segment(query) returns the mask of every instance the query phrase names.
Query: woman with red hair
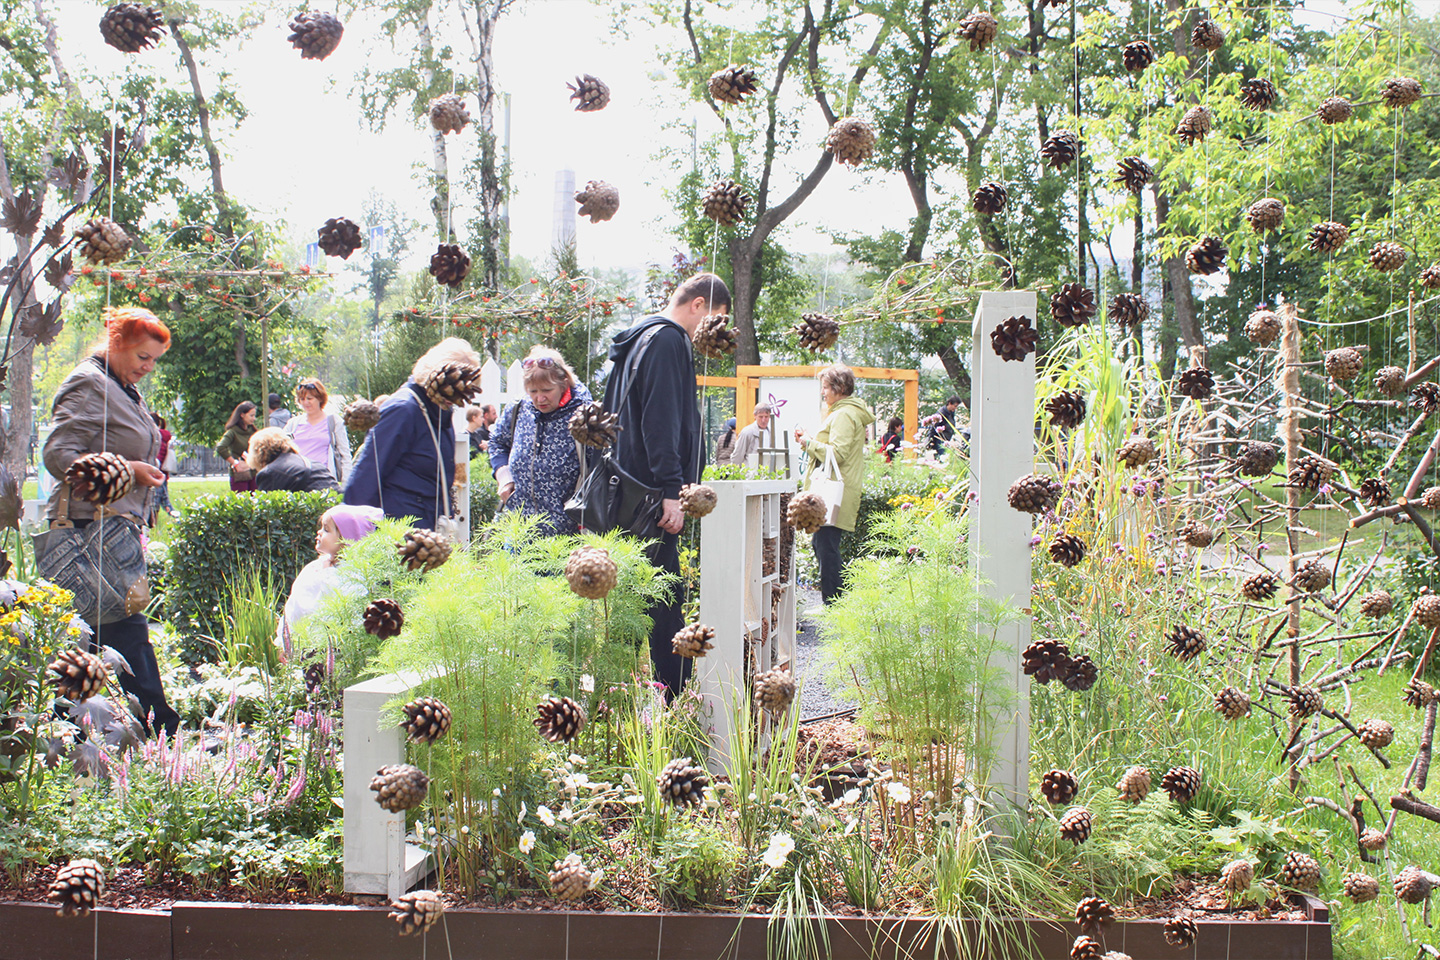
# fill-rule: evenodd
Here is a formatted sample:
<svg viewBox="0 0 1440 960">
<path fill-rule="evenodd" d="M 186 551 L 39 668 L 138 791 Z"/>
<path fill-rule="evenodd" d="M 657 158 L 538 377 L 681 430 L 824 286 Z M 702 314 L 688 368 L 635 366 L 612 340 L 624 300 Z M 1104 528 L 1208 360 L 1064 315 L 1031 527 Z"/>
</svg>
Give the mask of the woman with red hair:
<svg viewBox="0 0 1440 960">
<path fill-rule="evenodd" d="M 129 307 L 106 309 L 104 333 L 92 347 L 92 355 L 80 363 L 61 384 L 55 396 L 52 413 L 53 429 L 43 449 L 46 471 L 59 480 L 46 508 L 52 526 L 66 515 L 76 527 L 88 526 L 95 519 L 96 505 L 69 495 L 69 485 L 62 480 L 69 466 L 86 453 L 111 452 L 127 459 L 135 478 L 134 488 L 107 508 L 110 512 L 127 516 L 142 524 L 151 515 L 155 490 L 165 482 L 165 473 L 156 465 L 162 436 L 135 384 L 149 374 L 170 345 L 170 330 L 147 309 Z M 163 728 L 173 735 L 181 719 L 166 701 L 145 613 L 137 613 L 116 622 L 97 624 L 94 610 L 77 610 L 93 630 L 92 647 L 111 646 L 125 658 L 133 673 L 120 672 L 120 685 L 138 699 L 146 729 Z"/>
</svg>

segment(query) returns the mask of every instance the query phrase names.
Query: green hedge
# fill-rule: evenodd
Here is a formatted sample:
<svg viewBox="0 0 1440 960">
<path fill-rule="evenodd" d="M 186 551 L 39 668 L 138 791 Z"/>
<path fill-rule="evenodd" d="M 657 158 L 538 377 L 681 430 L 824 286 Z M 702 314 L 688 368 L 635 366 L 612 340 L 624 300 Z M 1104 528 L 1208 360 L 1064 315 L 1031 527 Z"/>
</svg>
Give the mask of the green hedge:
<svg viewBox="0 0 1440 960">
<path fill-rule="evenodd" d="M 327 491 L 311 493 L 272 492 L 249 495 L 227 494 L 200 498 L 180 511 L 170 545 L 166 587 L 170 622 L 180 641 L 180 656 L 190 664 L 216 659 L 214 639 L 222 636 L 227 585 L 249 569 L 270 570 L 281 597 L 287 597 L 293 580 L 303 566 L 316 557 L 314 540 L 321 513 L 340 501 L 337 493 Z"/>
</svg>

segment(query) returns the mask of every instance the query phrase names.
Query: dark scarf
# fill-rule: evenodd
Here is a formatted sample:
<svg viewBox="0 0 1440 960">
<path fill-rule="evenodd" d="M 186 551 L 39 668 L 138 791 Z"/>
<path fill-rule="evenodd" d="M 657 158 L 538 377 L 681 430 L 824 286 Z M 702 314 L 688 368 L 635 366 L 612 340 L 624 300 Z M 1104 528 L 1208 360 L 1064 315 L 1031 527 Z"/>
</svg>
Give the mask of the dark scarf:
<svg viewBox="0 0 1440 960">
<path fill-rule="evenodd" d="M 109 367 L 106 358 L 100 355 L 94 355 L 88 359 L 101 368 L 112 381 L 119 385 L 126 395 L 138 406 L 142 404 L 142 399 L 137 389 L 132 385 L 125 384 Z"/>
</svg>

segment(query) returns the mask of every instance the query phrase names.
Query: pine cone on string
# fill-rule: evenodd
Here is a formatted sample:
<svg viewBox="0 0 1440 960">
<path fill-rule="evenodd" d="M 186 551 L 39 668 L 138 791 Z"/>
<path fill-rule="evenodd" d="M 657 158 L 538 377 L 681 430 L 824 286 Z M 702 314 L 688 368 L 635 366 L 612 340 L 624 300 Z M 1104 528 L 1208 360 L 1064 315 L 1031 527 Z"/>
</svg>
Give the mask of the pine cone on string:
<svg viewBox="0 0 1440 960">
<path fill-rule="evenodd" d="M 1151 773 L 1147 767 L 1137 765 L 1127 768 L 1116 783 L 1116 789 L 1121 799 L 1134 803 L 1142 802 L 1150 792 L 1152 785 Z"/>
<path fill-rule="evenodd" d="M 1195 658 L 1207 648 L 1207 641 L 1203 633 L 1197 629 L 1182 623 L 1177 623 L 1167 635 L 1167 639 L 1170 653 L 1182 662 L 1188 661 Z"/>
<path fill-rule="evenodd" d="M 1148 302 L 1141 296 L 1131 293 L 1122 293 L 1116 295 L 1110 302 L 1107 313 L 1108 319 L 1117 324 L 1123 329 L 1137 327 L 1147 320 L 1150 310 Z"/>
<path fill-rule="evenodd" d="M 1354 347 L 1340 347 L 1326 353 L 1324 359 L 1325 372 L 1333 379 L 1340 382 L 1347 382 L 1356 379 L 1359 375 L 1363 366 L 1363 354 Z"/>
<path fill-rule="evenodd" d="M 1334 464 L 1315 456 L 1303 456 L 1291 470 L 1288 477 L 1288 484 L 1312 492 L 1318 492 L 1319 488 L 1329 481 L 1334 471 Z"/>
<path fill-rule="evenodd" d="M 1119 162 L 1114 182 L 1125 187 L 1131 194 L 1138 194 L 1154 177 L 1154 170 L 1148 163 L 1138 156 L 1126 156 Z"/>
<path fill-rule="evenodd" d="M 704 316 L 698 325 L 693 336 L 693 340 L 695 351 L 706 358 L 717 359 L 734 354 L 738 346 L 734 330 L 730 328 L 728 315 L 720 313 Z"/>
<path fill-rule="evenodd" d="M 1266 346 L 1278 340 L 1282 332 L 1283 327 L 1282 322 L 1278 314 L 1272 311 L 1261 309 L 1251 314 L 1244 327 L 1244 335 L 1253 343 L 1260 346 Z"/>
<path fill-rule="evenodd" d="M 1060 837 L 1078 845 L 1088 839 L 1093 827 L 1093 817 L 1088 809 L 1081 807 L 1075 807 L 1068 811 L 1061 819 L 1059 825 Z"/>
<path fill-rule="evenodd" d="M 303 681 L 308 694 L 313 695 L 319 693 L 324 684 L 327 675 L 324 662 L 315 662 L 306 666 L 303 672 Z"/>
<path fill-rule="evenodd" d="M 1360 600 L 1360 608 L 1363 615 L 1370 618 L 1377 619 L 1387 616 L 1393 611 L 1393 598 L 1387 590 L 1378 590 L 1364 594 Z"/>
<path fill-rule="evenodd" d="M 1174 131 L 1177 138 L 1185 145 L 1191 145 L 1202 142 L 1211 131 L 1213 127 L 1214 117 L 1209 108 L 1202 105 L 1198 105 L 1191 108 L 1185 113 Z"/>
<path fill-rule="evenodd" d="M 57 915 L 88 917 L 104 894 L 106 885 L 104 868 L 97 861 L 87 858 L 78 858 L 70 861 L 58 870 L 48 890 L 48 898 L 59 903 Z"/>
<path fill-rule="evenodd" d="M 1070 960 L 1106 960 L 1104 949 L 1100 943 L 1091 937 L 1081 935 L 1075 939 L 1070 952 Z"/>
<path fill-rule="evenodd" d="M 1192 918 L 1182 915 L 1176 915 L 1166 920 L 1163 925 L 1162 934 L 1167 943 L 1178 948 L 1189 948 L 1193 945 L 1198 935 L 1198 927 Z"/>
<path fill-rule="evenodd" d="M 828 133 L 825 147 L 834 157 L 837 162 L 843 165 L 857 166 L 872 156 L 876 139 L 875 132 L 869 123 L 856 117 L 847 117 L 837 120 Z"/>
<path fill-rule="evenodd" d="M 1318 861 L 1310 855 L 1297 851 L 1290 851 L 1285 856 L 1280 871 L 1281 882 L 1286 885 L 1305 892 L 1315 892 L 1319 887 L 1321 871 Z"/>
<path fill-rule="evenodd" d="M 430 259 L 429 272 L 434 278 L 437 284 L 448 286 L 453 289 L 458 289 L 467 277 L 471 267 L 471 259 L 458 245 L 441 243 Z"/>
<path fill-rule="evenodd" d="M 827 511 L 826 503 L 819 495 L 809 491 L 805 491 L 792 497 L 787 510 L 787 520 L 790 525 L 806 534 L 812 534 L 824 524 Z"/>
<path fill-rule="evenodd" d="M 1017 510 L 1032 514 L 1042 514 L 1051 510 L 1059 501 L 1062 491 L 1061 484 L 1052 477 L 1045 475 L 1027 474 L 1014 481 L 1007 492 L 1008 505 Z"/>
<path fill-rule="evenodd" d="M 692 659 L 705 656 L 707 652 L 713 648 L 713 642 L 716 636 L 714 628 L 697 622 L 684 625 L 672 638 L 672 652 L 679 656 Z"/>
<path fill-rule="evenodd" d="M 1368 718 L 1357 727 L 1358 738 L 1365 747 L 1374 750 L 1382 749 L 1392 744 L 1394 737 L 1394 728 L 1389 722 L 1376 718 Z"/>
<path fill-rule="evenodd" d="M 1311 561 L 1299 567 L 1295 579 L 1295 586 L 1304 592 L 1313 593 L 1318 592 L 1326 588 L 1331 583 L 1331 572 L 1329 567 L 1318 561 Z"/>
<path fill-rule="evenodd" d="M 964 17 L 958 25 L 958 31 L 961 38 L 968 41 L 971 52 L 981 52 L 998 36 L 998 22 L 994 16 L 983 10 L 977 10 Z"/>
<path fill-rule="evenodd" d="M 400 936 L 408 936 L 427 931 L 440 919 L 444 911 L 443 900 L 436 891 L 425 889 L 406 893 L 391 903 L 391 911 L 387 914 L 388 918 L 395 920 L 400 926 Z"/>
<path fill-rule="evenodd" d="M 1053 805 L 1061 805 L 1068 804 L 1078 793 L 1078 782 L 1072 773 L 1059 769 L 1052 769 L 1042 775 L 1040 783 L 1041 794 Z"/>
<path fill-rule="evenodd" d="M 436 697 L 425 696 L 405 704 L 402 710 L 404 717 L 402 724 L 410 741 L 423 744 L 433 744 L 445 735 L 452 725 L 452 713 L 448 706 Z"/>
<path fill-rule="evenodd" d="M 1059 679 L 1069 668 L 1071 661 L 1069 648 L 1063 641 L 1051 638 L 1041 638 L 1030 643 L 1022 653 L 1022 668 L 1025 675 L 1033 677 L 1037 683 L 1045 684 L 1055 679 Z"/>
<path fill-rule="evenodd" d="M 122 260 L 127 256 L 132 244 L 132 240 L 119 224 L 106 217 L 94 217 L 74 230 L 74 236 L 78 241 L 80 254 L 92 265 L 113 264 Z"/>
<path fill-rule="evenodd" d="M 1259 111 L 1267 110 L 1279 100 L 1279 91 L 1270 80 L 1263 78 L 1254 78 L 1243 82 L 1240 89 L 1240 98 L 1243 105 L 1252 110 Z"/>
<path fill-rule="evenodd" d="M 1131 437 L 1124 442 L 1117 451 L 1117 460 L 1130 468 L 1137 468 L 1145 465 L 1156 459 L 1158 454 L 1153 442 L 1148 436 L 1137 435 Z"/>
<path fill-rule="evenodd" d="M 135 486 L 135 473 L 128 460 L 112 452 L 98 452 L 84 455 L 75 460 L 65 471 L 64 480 L 70 487 L 73 495 L 84 501 L 99 505 L 111 504 L 126 496 Z"/>
<path fill-rule="evenodd" d="M 99 26 L 102 37 L 107 44 L 125 53 L 136 53 L 152 45 L 161 38 L 164 31 L 162 14 L 152 7 L 132 2 L 120 2 L 109 8 L 102 17 Z"/>
<path fill-rule="evenodd" d="M 1254 866 L 1247 860 L 1237 859 L 1229 862 L 1221 870 L 1220 879 L 1228 894 L 1233 897 L 1237 897 L 1249 890 L 1253 883 L 1254 877 Z"/>
<path fill-rule="evenodd" d="M 429 118 L 433 128 L 443 133 L 462 133 L 471 120 L 464 97 L 455 93 L 448 93 L 433 98 L 429 105 Z"/>
<path fill-rule="evenodd" d="M 357 250 L 363 246 L 359 225 L 347 218 L 339 217 L 328 219 L 318 231 L 318 246 L 327 256 L 337 256 L 347 260 Z"/>
<path fill-rule="evenodd" d="M 792 330 L 797 337 L 801 348 L 813 352 L 819 352 L 830 349 L 838 340 L 840 332 L 840 324 L 830 316 L 814 312 L 803 314 L 799 322 Z"/>
<path fill-rule="evenodd" d="M 678 807 L 691 806 L 699 807 L 703 802 L 704 793 L 709 784 L 708 774 L 703 767 L 695 765 L 689 756 L 671 760 L 656 778 L 662 799 L 666 800 Z"/>
<path fill-rule="evenodd" d="M 1191 43 L 1195 48 L 1209 52 L 1217 51 L 1223 46 L 1226 35 L 1224 30 L 1213 19 L 1205 18 L 1197 22 L 1191 33 Z"/>
<path fill-rule="evenodd" d="M 587 868 L 579 854 L 571 852 L 563 860 L 557 861 L 553 870 L 549 872 L 548 879 L 552 894 L 558 899 L 564 901 L 574 901 L 582 898 L 591 890 L 595 883 L 595 875 Z"/>
<path fill-rule="evenodd" d="M 583 189 L 574 194 L 575 201 L 580 204 L 576 215 L 589 218 L 592 224 L 611 220 L 618 211 L 620 201 L 618 189 L 606 181 L 592 180 L 586 183 Z"/>
<path fill-rule="evenodd" d="M 1307 237 L 1308 248 L 1313 251 L 1323 253 L 1335 253 L 1345 244 L 1349 237 L 1349 227 L 1334 221 L 1323 221 L 1312 227 Z"/>
<path fill-rule="evenodd" d="M 1079 283 L 1069 283 L 1061 286 L 1051 299 L 1051 318 L 1064 327 L 1075 327 L 1088 324 L 1097 312 L 1094 292 Z"/>
<path fill-rule="evenodd" d="M 711 95 L 716 101 L 727 104 L 738 104 L 746 97 L 756 92 L 758 88 L 754 71 L 748 67 L 732 64 L 713 73 L 707 81 L 707 87 Z"/>
<path fill-rule="evenodd" d="M 1216 693 L 1214 700 L 1214 708 L 1226 721 L 1233 721 L 1249 715 L 1251 710 L 1251 699 L 1246 692 L 1235 686 L 1226 686 Z"/>
<path fill-rule="evenodd" d="M 1214 377 L 1210 370 L 1202 366 L 1191 366 L 1181 373 L 1178 381 L 1177 392 L 1186 397 L 1199 401 L 1209 399 L 1214 394 Z"/>
<path fill-rule="evenodd" d="M 796 693 L 796 683 L 791 671 L 776 668 L 757 674 L 754 679 L 754 699 L 756 708 L 774 717 L 783 713 L 791 705 Z"/>
<path fill-rule="evenodd" d="M 1375 386 L 1378 392 L 1387 397 L 1399 396 L 1404 391 L 1407 378 L 1405 370 L 1395 366 L 1384 366 L 1376 373 Z"/>
<path fill-rule="evenodd" d="M 1279 449 L 1275 444 L 1259 441 L 1249 441 L 1240 455 L 1235 461 L 1236 467 L 1242 475 L 1256 477 L 1268 477 L 1279 461 Z"/>
<path fill-rule="evenodd" d="M 1381 241 L 1374 244 L 1369 252 L 1368 259 L 1371 266 L 1378 271 L 1387 272 L 1396 270 L 1403 266 L 1407 258 L 1406 252 L 1400 244 L 1390 241 Z"/>
<path fill-rule="evenodd" d="M 383 640 L 399 635 L 404 625 L 404 616 L 400 604 L 392 598 L 377 598 L 368 604 L 363 613 L 363 624 L 366 632 Z"/>
<path fill-rule="evenodd" d="M 1344 122 L 1350 119 L 1353 114 L 1353 108 L 1349 100 L 1340 96 L 1333 96 L 1323 100 L 1317 109 L 1316 114 L 1325 125 L 1332 125 Z"/>
<path fill-rule="evenodd" d="M 1198 520 L 1190 519 L 1178 531 L 1178 537 L 1191 547 L 1202 549 L 1211 545 L 1215 539 L 1214 530 L 1207 524 Z"/>
<path fill-rule="evenodd" d="M 1144 40 L 1139 40 L 1125 44 L 1122 50 L 1122 63 L 1126 71 L 1138 73 L 1142 72 L 1156 61 L 1156 52 L 1150 43 Z"/>
<path fill-rule="evenodd" d="M 1069 690 L 1073 692 L 1082 692 L 1087 691 L 1093 687 L 1098 678 L 1098 667 L 1088 655 L 1081 655 L 1070 659 L 1065 669 L 1059 677 L 1060 682 Z"/>
<path fill-rule="evenodd" d="M 1211 275 L 1223 269 L 1228 255 L 1228 249 L 1220 237 L 1209 234 L 1191 247 L 1186 256 L 1186 267 L 1192 273 L 1202 275 Z"/>
<path fill-rule="evenodd" d="M 362 433 L 368 431 L 378 423 L 380 414 L 379 406 L 370 400 L 359 398 L 346 405 L 343 412 L 343 418 L 346 428 Z"/>
<path fill-rule="evenodd" d="M 1024 316 L 1007 318 L 991 332 L 992 350 L 1005 361 L 1023 361 L 1028 355 L 1036 350 L 1039 332 L 1032 327 L 1030 318 Z"/>
<path fill-rule="evenodd" d="M 1278 591 L 1279 583 L 1278 578 L 1268 572 L 1261 572 L 1248 577 L 1243 581 L 1241 592 L 1247 599 L 1257 602 L 1262 602 L 1273 598 Z"/>
<path fill-rule="evenodd" d="M 1387 106 L 1393 108 L 1404 108 L 1418 102 L 1423 94 L 1422 84 L 1418 80 L 1408 77 L 1396 77 L 1385 80 L 1379 95 Z"/>
<path fill-rule="evenodd" d="M 301 51 L 302 59 L 324 60 L 336 50 L 343 36 L 345 26 L 331 13 L 313 10 L 299 14 L 288 23 L 292 32 L 287 39 L 293 47 Z"/>
<path fill-rule="evenodd" d="M 1440 385 L 1432 381 L 1419 383 L 1411 393 L 1410 407 L 1428 415 L 1440 410 Z"/>
<path fill-rule="evenodd" d="M 537 704 L 537 716 L 532 722 L 546 741 L 553 743 L 561 742 L 570 743 L 575 739 L 583 728 L 586 720 L 583 710 L 577 702 L 569 697 L 551 696 Z"/>
<path fill-rule="evenodd" d="M 1079 137 L 1073 131 L 1063 130 L 1043 141 L 1040 151 L 1041 157 L 1048 165 L 1057 170 L 1061 170 L 1074 162 L 1079 153 L 1081 145 Z"/>
<path fill-rule="evenodd" d="M 1246 219 L 1255 233 L 1259 234 L 1280 229 L 1283 224 L 1285 209 L 1283 201 L 1273 197 L 1266 197 L 1252 204 L 1247 210 Z"/>
<path fill-rule="evenodd" d="M 1375 878 L 1363 873 L 1350 872 L 1345 874 L 1342 879 L 1342 886 L 1345 896 L 1357 904 L 1372 901 L 1378 897 L 1379 889 L 1379 883 Z"/>
<path fill-rule="evenodd" d="M 601 450 L 607 449 L 615 443 L 620 429 L 618 415 L 605 410 L 602 403 L 594 400 L 579 407 L 568 422 L 568 428 L 572 437 L 584 446 Z"/>
<path fill-rule="evenodd" d="M 466 362 L 448 361 L 436 368 L 423 384 L 427 397 L 438 406 L 445 407 L 464 405 L 482 392 L 481 378 L 482 370 L 480 366 Z"/>
<path fill-rule="evenodd" d="M 1087 411 L 1086 401 L 1083 392 L 1076 390 L 1062 390 L 1046 402 L 1045 409 L 1049 415 L 1049 421 L 1052 425 L 1068 429 L 1075 429 L 1084 421 Z"/>
<path fill-rule="evenodd" d="M 429 571 L 439 567 L 447 561 L 452 551 L 452 545 L 445 536 L 435 531 L 421 528 L 411 528 L 405 533 L 402 541 L 396 545 L 398 556 L 407 569 Z"/>
<path fill-rule="evenodd" d="M 1048 550 L 1050 557 L 1055 561 L 1066 567 L 1072 568 L 1078 565 L 1083 559 L 1086 553 L 1086 546 L 1080 538 L 1073 535 L 1061 533 L 1057 535 L 1049 545 Z"/>
<path fill-rule="evenodd" d="M 744 218 L 747 206 L 752 199 L 734 180 L 721 180 L 714 181 L 702 199 L 702 214 L 723 226 L 733 225 Z"/>
<path fill-rule="evenodd" d="M 1115 918 L 1114 908 L 1102 898 L 1092 896 L 1084 898 L 1077 903 L 1075 914 L 1076 923 L 1085 934 L 1093 936 L 1098 934 L 1103 926 L 1111 924 Z"/>
<path fill-rule="evenodd" d="M 685 516 L 693 518 L 702 518 L 714 510 L 717 502 L 717 496 L 714 488 L 703 484 L 684 484 L 681 489 L 679 498 L 681 510 Z"/>
<path fill-rule="evenodd" d="M 1393 883 L 1394 890 L 1397 900 L 1410 904 L 1421 904 L 1429 898 L 1433 890 L 1433 882 L 1414 865 L 1404 867 L 1396 876 Z"/>
<path fill-rule="evenodd" d="M 1425 289 L 1440 289 L 1440 262 L 1435 262 L 1424 268 L 1419 272 L 1418 277 L 1419 282 Z"/>
<path fill-rule="evenodd" d="M 1198 795 L 1202 778 L 1200 771 L 1186 766 L 1170 768 L 1162 778 L 1161 787 L 1174 803 L 1181 804 L 1190 802 Z"/>
<path fill-rule="evenodd" d="M 579 112 L 594 112 L 602 109 L 610 102 L 610 90 L 606 84 L 591 74 L 578 75 L 573 84 L 567 83 L 567 88 L 572 91 L 568 99 L 577 101 L 574 109 Z"/>
<path fill-rule="evenodd" d="M 60 652 L 47 668 L 54 675 L 58 695 L 78 703 L 96 696 L 105 686 L 109 678 L 108 670 L 103 660 L 95 654 L 75 647 Z"/>
<path fill-rule="evenodd" d="M 385 809 L 393 813 L 400 813 L 420 805 L 428 794 L 429 778 L 423 771 L 409 764 L 390 764 L 381 767 L 371 781 L 370 788 L 376 795 L 376 802 Z"/>
<path fill-rule="evenodd" d="M 572 592 L 586 599 L 603 599 L 614 589 L 618 580 L 618 567 L 606 549 L 598 547 L 579 547 L 572 551 L 567 560 L 563 574 Z"/>
<path fill-rule="evenodd" d="M 1302 686 L 1293 686 L 1285 688 L 1283 695 L 1289 706 L 1289 714 L 1295 721 L 1303 721 L 1323 710 L 1323 699 L 1320 693 L 1312 687 Z"/>
<path fill-rule="evenodd" d="M 1427 488 L 1419 498 L 1419 502 L 1422 507 L 1433 510 L 1440 509 L 1440 486 Z"/>
<path fill-rule="evenodd" d="M 1434 687 L 1426 682 L 1416 679 L 1411 679 L 1407 684 L 1402 696 L 1403 702 L 1416 709 L 1423 709 L 1440 696 Z"/>
<path fill-rule="evenodd" d="M 1440 596 L 1433 593 L 1423 593 L 1412 602 L 1411 618 L 1425 629 L 1434 629 L 1440 626 Z"/>
<path fill-rule="evenodd" d="M 1363 850 L 1370 852 L 1375 852 L 1384 848 L 1388 841 L 1386 834 L 1374 828 L 1368 828 L 1362 831 L 1358 839 L 1358 846 Z"/>
<path fill-rule="evenodd" d="M 991 215 L 998 214 L 1003 211 L 1008 200 L 1008 191 L 1000 182 L 990 181 L 979 187 L 975 192 L 972 198 L 972 206 L 976 213 Z"/>
</svg>

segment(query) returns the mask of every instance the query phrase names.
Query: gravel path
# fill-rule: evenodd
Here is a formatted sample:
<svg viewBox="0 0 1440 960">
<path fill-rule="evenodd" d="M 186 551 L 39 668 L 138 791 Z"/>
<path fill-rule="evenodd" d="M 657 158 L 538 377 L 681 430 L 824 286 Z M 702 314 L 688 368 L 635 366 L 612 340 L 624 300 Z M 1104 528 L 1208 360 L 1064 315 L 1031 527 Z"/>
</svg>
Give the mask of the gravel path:
<svg viewBox="0 0 1440 960">
<path fill-rule="evenodd" d="M 828 690 L 821 677 L 821 640 L 815 625 L 804 617 L 804 611 L 821 604 L 819 591 L 807 586 L 800 586 L 797 597 L 797 630 L 794 673 L 803 684 L 801 716 L 804 720 L 832 714 L 856 706 L 852 699 L 844 697 L 837 698 Z"/>
</svg>

